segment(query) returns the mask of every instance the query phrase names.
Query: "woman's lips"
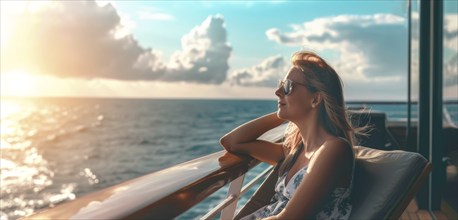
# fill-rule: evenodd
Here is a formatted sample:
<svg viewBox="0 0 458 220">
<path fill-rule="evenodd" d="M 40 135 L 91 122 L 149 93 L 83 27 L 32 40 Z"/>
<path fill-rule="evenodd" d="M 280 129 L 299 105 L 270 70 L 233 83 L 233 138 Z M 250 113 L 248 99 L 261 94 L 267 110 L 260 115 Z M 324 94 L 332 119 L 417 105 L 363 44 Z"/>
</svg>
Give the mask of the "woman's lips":
<svg viewBox="0 0 458 220">
<path fill-rule="evenodd" d="M 287 105 L 285 103 L 279 102 L 278 103 L 278 107 L 281 107 Z"/>
</svg>

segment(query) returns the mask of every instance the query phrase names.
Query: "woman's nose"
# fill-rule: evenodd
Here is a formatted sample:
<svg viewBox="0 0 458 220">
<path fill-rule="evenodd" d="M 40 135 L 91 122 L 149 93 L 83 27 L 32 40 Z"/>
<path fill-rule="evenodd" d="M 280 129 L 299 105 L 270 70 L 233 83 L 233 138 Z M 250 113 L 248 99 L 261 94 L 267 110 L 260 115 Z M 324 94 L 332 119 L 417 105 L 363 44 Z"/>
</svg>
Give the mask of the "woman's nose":
<svg viewBox="0 0 458 220">
<path fill-rule="evenodd" d="M 279 97 L 282 97 L 284 95 L 282 91 L 280 90 L 283 88 L 277 88 L 275 91 L 275 95 Z"/>
</svg>

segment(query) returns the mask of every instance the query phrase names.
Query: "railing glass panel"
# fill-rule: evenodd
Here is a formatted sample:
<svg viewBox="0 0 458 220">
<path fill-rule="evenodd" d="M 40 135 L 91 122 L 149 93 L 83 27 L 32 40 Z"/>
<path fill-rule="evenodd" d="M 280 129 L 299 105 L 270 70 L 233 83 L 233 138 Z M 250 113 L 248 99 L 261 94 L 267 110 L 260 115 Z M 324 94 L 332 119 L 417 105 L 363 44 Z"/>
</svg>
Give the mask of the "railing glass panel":
<svg viewBox="0 0 458 220">
<path fill-rule="evenodd" d="M 443 5 L 444 20 L 443 21 L 443 101 L 443 105 L 447 108 L 447 112 L 444 112 L 444 117 L 449 118 L 457 127 L 458 123 L 458 21 L 458 2 L 444 0 Z M 443 158 L 445 170 L 444 171 L 445 174 L 443 184 L 442 202 L 441 207 L 447 210 L 454 210 L 455 215 L 454 218 L 457 218 L 456 214 L 458 210 L 458 199 L 456 195 L 458 194 L 458 180 L 457 176 L 458 164 L 458 150 L 455 144 L 456 147 L 444 148 L 444 158 Z M 455 135 L 456 140 L 458 133 L 457 131 L 453 134 L 447 133 L 443 135 Z"/>
</svg>

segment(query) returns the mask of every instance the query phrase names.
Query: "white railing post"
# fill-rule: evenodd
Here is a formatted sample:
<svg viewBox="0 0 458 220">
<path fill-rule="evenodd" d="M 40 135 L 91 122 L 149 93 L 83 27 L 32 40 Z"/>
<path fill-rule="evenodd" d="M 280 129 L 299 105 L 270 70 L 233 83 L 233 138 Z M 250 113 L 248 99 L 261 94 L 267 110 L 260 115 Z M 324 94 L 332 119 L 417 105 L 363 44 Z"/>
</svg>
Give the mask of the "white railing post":
<svg viewBox="0 0 458 220">
<path fill-rule="evenodd" d="M 245 174 L 232 181 L 230 184 L 227 195 L 229 197 L 235 197 L 235 200 L 229 205 L 222 210 L 221 214 L 220 219 L 226 220 L 228 219 L 232 219 L 234 216 L 240 194 L 242 188 L 245 175 Z"/>
<path fill-rule="evenodd" d="M 260 174 L 253 179 L 248 183 L 240 190 L 242 185 L 245 174 L 230 183 L 230 188 L 228 191 L 228 196 L 219 204 L 208 212 L 207 214 L 200 218 L 200 220 L 209 220 L 216 216 L 216 215 L 222 211 L 220 219 L 226 220 L 227 219 L 232 219 L 234 216 L 238 200 L 238 199 L 257 183 L 260 179 L 272 171 L 273 167 L 274 166 L 270 166 Z M 229 208 L 225 211 L 222 209 Z"/>
</svg>

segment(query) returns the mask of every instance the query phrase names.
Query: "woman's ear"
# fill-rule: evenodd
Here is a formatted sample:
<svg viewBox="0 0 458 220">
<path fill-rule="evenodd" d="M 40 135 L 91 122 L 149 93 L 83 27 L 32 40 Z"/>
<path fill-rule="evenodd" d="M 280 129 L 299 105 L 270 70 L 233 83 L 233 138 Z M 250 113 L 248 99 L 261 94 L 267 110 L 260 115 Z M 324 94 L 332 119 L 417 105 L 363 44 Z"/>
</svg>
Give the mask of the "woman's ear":
<svg viewBox="0 0 458 220">
<path fill-rule="evenodd" d="M 312 104 L 312 108 L 314 108 L 318 106 L 319 106 L 320 102 L 321 104 L 322 98 L 321 93 L 317 92 L 313 95 Z"/>
</svg>

